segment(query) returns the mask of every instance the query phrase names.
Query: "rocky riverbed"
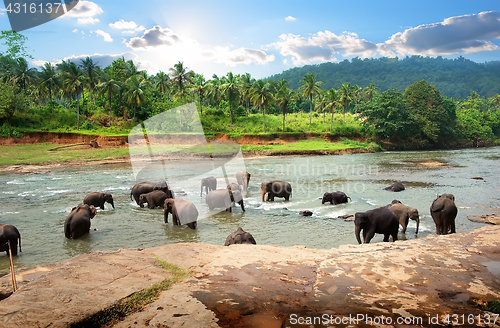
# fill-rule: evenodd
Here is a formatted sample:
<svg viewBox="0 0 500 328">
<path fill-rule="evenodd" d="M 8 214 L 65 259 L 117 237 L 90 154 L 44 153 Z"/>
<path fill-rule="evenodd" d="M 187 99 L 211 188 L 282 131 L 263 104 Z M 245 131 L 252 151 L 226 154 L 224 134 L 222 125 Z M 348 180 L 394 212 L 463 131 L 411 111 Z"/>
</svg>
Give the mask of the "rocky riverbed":
<svg viewBox="0 0 500 328">
<path fill-rule="evenodd" d="M 308 249 L 302 246 L 280 247 L 269 245 L 233 245 L 228 247 L 194 243 L 170 244 L 153 248 L 90 252 L 60 263 L 17 270 L 19 290 L 0 302 L 0 327 L 68 327 L 169 276 L 156 262 L 155 257 L 188 269 L 192 272 L 192 276 L 176 284 L 170 289 L 162 292 L 158 300 L 150 304 L 141 312 L 128 316 L 114 327 L 311 327 L 303 324 L 313 323 L 312 327 L 347 327 L 341 322 L 350 320 L 351 327 L 363 327 L 378 323 L 385 327 L 430 327 L 436 324 L 447 326 L 446 320 L 459 326 L 500 326 L 500 318 L 493 324 L 494 315 L 481 309 L 480 304 L 500 298 L 500 226 L 486 226 L 472 232 L 441 236 L 431 235 L 425 238 L 397 242 L 362 245 L 345 245 L 335 249 Z M 1 294 L 8 294 L 11 288 L 9 275 L 0 278 Z M 486 318 L 490 318 L 490 325 L 485 325 Z"/>
</svg>

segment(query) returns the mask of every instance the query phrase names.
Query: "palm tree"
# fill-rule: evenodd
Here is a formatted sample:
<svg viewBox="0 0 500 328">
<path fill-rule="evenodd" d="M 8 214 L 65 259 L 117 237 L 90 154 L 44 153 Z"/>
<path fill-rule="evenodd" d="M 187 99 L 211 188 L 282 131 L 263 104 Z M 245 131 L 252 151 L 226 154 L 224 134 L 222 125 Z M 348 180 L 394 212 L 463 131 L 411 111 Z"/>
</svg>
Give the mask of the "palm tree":
<svg viewBox="0 0 500 328">
<path fill-rule="evenodd" d="M 77 103 L 77 129 L 79 129 L 80 112 L 79 101 L 79 97 L 83 90 L 84 81 L 84 77 L 83 72 L 74 62 L 65 62 L 63 59 L 63 62 L 57 66 L 61 72 L 62 85 L 67 94 L 71 96 L 73 94 L 75 95 L 75 99 Z"/>
<path fill-rule="evenodd" d="M 303 84 L 299 89 L 299 90 L 303 90 L 303 96 L 307 98 L 308 97 L 309 97 L 310 103 L 310 125 L 312 122 L 312 110 L 313 102 L 312 100 L 315 94 L 319 93 L 321 89 L 320 85 L 324 82 L 320 81 L 316 81 L 316 76 L 315 76 L 310 72 L 308 72 L 302 79 L 300 82 Z"/>
<path fill-rule="evenodd" d="M 283 119 L 283 130 L 281 131 L 285 132 L 285 116 L 287 112 L 287 108 L 289 104 L 297 100 L 298 100 L 298 96 L 296 92 L 292 90 L 285 85 L 283 85 L 281 89 L 278 91 L 276 101 L 278 105 L 282 107 Z"/>
<path fill-rule="evenodd" d="M 208 91 L 207 95 L 210 100 L 210 103 L 215 104 L 215 107 L 218 108 L 221 96 L 220 93 L 220 88 L 221 82 L 219 78 L 215 74 L 212 76 L 212 80 L 208 81 L 207 83 L 207 87 Z"/>
<path fill-rule="evenodd" d="M 497 92 L 493 97 L 493 103 L 495 107 L 496 110 L 497 107 L 499 103 L 500 105 L 500 96 Z"/>
<path fill-rule="evenodd" d="M 112 78 L 112 70 L 103 71 L 100 77 L 101 82 L 97 86 L 97 88 L 102 95 L 107 95 L 108 100 L 109 116 L 109 124 L 111 127 L 111 98 L 113 94 L 117 94 L 121 88 L 121 83 L 117 81 Z"/>
<path fill-rule="evenodd" d="M 232 107 L 233 101 L 233 97 L 236 93 L 237 95 L 238 85 L 238 78 L 234 76 L 232 72 L 231 71 L 227 73 L 227 78 L 224 79 L 224 83 L 222 84 L 221 85 L 221 90 L 222 92 L 227 94 L 229 103 L 230 121 L 232 125 L 233 122 L 233 111 Z"/>
<path fill-rule="evenodd" d="M 39 84 L 39 88 L 45 89 L 48 93 L 48 98 L 50 102 L 51 108 L 51 113 L 53 113 L 53 92 L 57 87 L 61 86 L 61 82 L 60 77 L 56 72 L 55 68 L 47 61 L 42 67 L 41 71 L 38 75 Z"/>
<path fill-rule="evenodd" d="M 339 94 L 335 89 L 331 88 L 332 89 L 329 89 L 325 95 L 326 100 L 325 102 L 325 106 L 331 110 L 331 121 L 330 132 L 332 132 L 333 126 L 333 121 L 334 111 L 336 106 L 339 105 Z"/>
<path fill-rule="evenodd" d="M 239 92 L 246 106 L 247 114 L 250 115 L 249 107 L 250 103 L 250 90 L 254 81 L 256 81 L 251 77 L 250 73 L 245 73 L 244 75 L 240 76 L 239 83 Z"/>
<path fill-rule="evenodd" d="M 12 68 L 11 66 L 12 74 L 11 81 L 14 85 L 18 85 L 22 90 L 26 91 L 27 84 L 34 83 L 36 77 L 37 71 L 35 68 L 30 68 L 25 58 L 19 57 L 13 63 Z"/>
<path fill-rule="evenodd" d="M 195 75 L 193 71 L 188 71 L 188 68 L 184 66 L 183 62 L 179 62 L 172 67 L 174 68 L 170 68 L 170 75 L 172 79 L 173 86 L 180 100 L 181 104 L 182 104 L 185 93 L 187 88 L 187 84 L 189 84 L 194 76 Z"/>
<path fill-rule="evenodd" d="M 365 89 L 365 93 L 368 97 L 368 100 L 371 101 L 373 97 L 374 93 L 376 93 L 376 92 L 378 88 L 376 87 L 374 83 L 370 83 Z"/>
<path fill-rule="evenodd" d="M 89 92 L 89 100 L 93 99 L 92 98 L 92 90 L 94 90 L 96 85 L 97 77 L 97 63 L 94 63 L 93 59 L 91 57 L 87 56 L 85 59 L 81 59 L 81 63 L 80 66 L 84 71 L 84 75 L 85 73 Z M 95 98 L 94 100 L 94 108 L 95 106 Z"/>
<path fill-rule="evenodd" d="M 273 92 L 271 84 L 269 82 L 265 82 L 259 78 L 252 86 L 250 93 L 250 97 L 252 102 L 256 105 L 262 108 L 263 120 L 263 129 L 264 133 L 266 132 L 265 119 L 265 113 L 268 107 L 269 103 L 273 100 L 272 93 Z"/>
<path fill-rule="evenodd" d="M 156 74 L 155 79 L 154 85 L 155 89 L 159 91 L 162 95 L 165 95 L 169 90 L 169 81 L 170 79 L 168 75 L 162 71 L 161 71 Z"/>
<path fill-rule="evenodd" d="M 339 99 L 343 106 L 344 111 L 343 112 L 343 125 L 345 125 L 345 115 L 350 103 L 353 98 L 353 88 L 349 83 L 345 83 L 340 86 L 338 91 L 340 92 L 340 99 Z"/>
<path fill-rule="evenodd" d="M 194 86 L 192 87 L 192 91 L 196 94 L 198 94 L 200 106 L 200 110 L 201 116 L 203 113 L 203 102 L 207 88 L 207 86 L 203 74 L 196 74 Z"/>
<path fill-rule="evenodd" d="M 317 105 L 315 106 L 315 110 L 318 109 L 322 111 L 323 113 L 323 123 L 325 123 L 325 113 L 326 113 L 325 109 L 327 109 L 326 103 L 327 99 L 326 98 L 327 90 L 321 90 L 321 93 L 316 97 L 315 102 Z"/>
<path fill-rule="evenodd" d="M 133 105 L 134 111 L 133 117 L 136 118 L 136 108 L 141 106 L 145 103 L 147 99 L 145 95 L 146 86 L 151 83 L 140 74 L 136 74 L 129 77 L 126 81 L 127 90 L 125 95 L 127 99 L 127 103 Z"/>
</svg>

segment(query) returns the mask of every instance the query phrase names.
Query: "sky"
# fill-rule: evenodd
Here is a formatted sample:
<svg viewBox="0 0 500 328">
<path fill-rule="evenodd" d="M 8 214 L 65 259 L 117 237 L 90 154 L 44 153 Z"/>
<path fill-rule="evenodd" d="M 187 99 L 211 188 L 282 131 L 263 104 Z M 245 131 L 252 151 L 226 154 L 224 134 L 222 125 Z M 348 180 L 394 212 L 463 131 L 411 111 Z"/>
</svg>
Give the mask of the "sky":
<svg viewBox="0 0 500 328">
<path fill-rule="evenodd" d="M 160 70 L 168 73 L 170 68 L 180 61 L 189 69 L 204 75 L 208 81 L 214 73 L 221 77 L 231 71 L 235 74 L 249 73 L 255 78 L 263 78 L 297 66 L 327 62 L 337 62 L 353 58 L 400 57 L 415 55 L 450 58 L 464 57 L 477 62 L 500 60 L 500 0 L 452 1 L 445 0 L 395 1 L 383 0 L 331 1 L 279 1 L 203 0 L 191 1 L 149 0 L 81 1 L 65 15 L 21 32 L 28 40 L 26 46 L 33 57 L 32 66 L 40 66 L 46 62 L 57 63 L 63 60 L 73 60 L 78 64 L 83 57 L 90 56 L 103 68 L 118 58 L 132 59 L 140 68 L 154 75 Z M 0 30 L 12 30 L 4 7 L 0 7 Z M 0 45 L 0 53 L 7 49 L 5 45 Z"/>
</svg>

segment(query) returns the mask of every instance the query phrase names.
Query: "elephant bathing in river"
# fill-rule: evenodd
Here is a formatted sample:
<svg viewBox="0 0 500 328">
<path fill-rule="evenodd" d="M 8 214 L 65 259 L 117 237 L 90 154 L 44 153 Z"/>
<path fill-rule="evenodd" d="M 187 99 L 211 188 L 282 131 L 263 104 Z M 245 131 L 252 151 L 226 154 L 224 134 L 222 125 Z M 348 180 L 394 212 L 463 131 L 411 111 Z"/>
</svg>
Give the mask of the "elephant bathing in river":
<svg viewBox="0 0 500 328">
<path fill-rule="evenodd" d="M 458 211 L 456 206 L 454 202 L 456 198 L 451 194 L 442 194 L 435 199 L 431 205 L 430 209 L 431 215 L 435 223 L 436 229 L 436 233 L 439 235 L 443 235 L 456 232 L 455 223 L 455 219 L 457 215 Z"/>
<path fill-rule="evenodd" d="M 81 237 L 89 232 L 91 224 L 91 219 L 95 216 L 97 211 L 93 205 L 84 204 L 73 208 L 70 213 L 65 220 L 64 226 L 64 230 L 66 238 L 71 239 L 69 238 L 76 239 Z"/>
<path fill-rule="evenodd" d="M 245 191 L 245 193 L 248 189 L 248 186 L 251 175 L 251 174 L 245 171 L 246 170 L 241 170 L 236 173 L 236 179 L 238 184 L 243 186 L 243 191 Z"/>
<path fill-rule="evenodd" d="M 157 207 L 163 207 L 164 203 L 167 198 L 172 198 L 163 191 L 161 190 L 154 190 L 150 192 L 145 194 L 141 194 L 139 197 L 139 205 L 141 208 L 144 207 L 144 203 L 148 203 L 148 207 L 149 209 L 153 209 Z"/>
<path fill-rule="evenodd" d="M 21 236 L 18 230 L 15 226 L 8 224 L 0 224 L 0 252 L 4 251 L 8 253 L 9 247 L 8 242 L 9 242 L 12 254 L 13 255 L 17 255 L 17 251 L 18 239 L 19 241 L 19 251 L 22 252 L 21 247 Z"/>
<path fill-rule="evenodd" d="M 399 192 L 406 189 L 405 188 L 404 185 L 400 182 L 397 182 L 383 189 L 386 190 L 387 190 L 395 192 Z"/>
<path fill-rule="evenodd" d="M 289 199 L 292 193 L 292 188 L 289 182 L 280 181 L 274 180 L 276 181 L 264 182 L 261 184 L 262 198 L 262 202 L 269 201 L 274 201 L 274 197 L 280 197 L 285 199 L 285 201 L 289 201 Z M 266 194 L 268 195 L 267 200 L 264 199 Z"/>
<path fill-rule="evenodd" d="M 409 207 L 400 203 L 396 203 L 391 205 L 387 208 L 391 211 L 398 217 L 399 222 L 402 227 L 402 233 L 405 233 L 408 225 L 409 219 L 416 220 L 416 229 L 415 234 L 418 234 L 419 226 L 419 214 L 417 209 Z"/>
<path fill-rule="evenodd" d="M 326 192 L 323 196 L 322 200 L 322 204 L 325 204 L 326 202 L 330 202 L 331 204 L 336 205 L 342 203 L 347 203 L 349 198 L 350 201 L 352 199 L 344 193 L 345 192 L 339 191 L 331 193 Z"/>
<path fill-rule="evenodd" d="M 170 198 L 174 198 L 173 192 L 170 190 L 166 182 L 167 181 L 162 181 L 158 182 L 142 182 L 135 185 L 131 188 L 131 192 L 130 196 L 131 200 L 134 199 L 139 206 L 139 198 L 141 194 L 145 194 L 150 192 L 154 190 L 160 190 L 166 193 L 169 197 Z"/>
<path fill-rule="evenodd" d="M 203 193 L 203 189 L 205 186 L 205 192 L 207 195 L 210 191 L 218 189 L 217 188 L 217 180 L 215 177 L 211 176 L 210 177 L 202 178 L 201 180 L 201 184 L 200 197 L 201 197 Z"/>
<path fill-rule="evenodd" d="M 393 236 L 393 241 L 396 241 L 399 228 L 399 222 L 396 215 L 388 209 L 382 207 L 364 212 L 359 212 L 355 214 L 355 233 L 358 243 L 361 244 L 360 233 L 363 229 L 363 243 L 369 243 L 376 233 L 384 234 L 384 242 L 389 242 L 389 236 Z"/>
<path fill-rule="evenodd" d="M 240 227 L 237 230 L 229 235 L 226 240 L 224 246 L 228 246 L 234 244 L 256 244 L 256 242 L 252 235 L 250 233 L 246 232 Z"/>
<path fill-rule="evenodd" d="M 167 198 L 164 203 L 164 222 L 168 224 L 168 214 L 171 213 L 173 217 L 173 225 L 186 225 L 192 229 L 196 229 L 197 225 L 197 219 L 199 214 L 197 208 L 193 203 L 186 201 L 182 199 L 177 199 Z"/>
<path fill-rule="evenodd" d="M 112 205 L 113 209 L 115 208 L 112 195 L 108 193 L 100 192 L 94 192 L 86 195 L 84 199 L 83 203 L 88 205 L 92 205 L 96 207 L 100 207 L 103 211 L 105 208 L 104 206 L 105 202 L 106 202 Z"/>
<path fill-rule="evenodd" d="M 238 203 L 243 211 L 245 211 L 243 198 L 239 190 L 235 190 L 230 194 L 227 189 L 217 189 L 219 190 L 210 191 L 207 195 L 205 201 L 209 208 L 209 210 L 213 210 L 215 208 L 225 208 L 227 212 L 232 212 L 231 205 L 232 199 L 234 199 L 235 203 Z"/>
</svg>

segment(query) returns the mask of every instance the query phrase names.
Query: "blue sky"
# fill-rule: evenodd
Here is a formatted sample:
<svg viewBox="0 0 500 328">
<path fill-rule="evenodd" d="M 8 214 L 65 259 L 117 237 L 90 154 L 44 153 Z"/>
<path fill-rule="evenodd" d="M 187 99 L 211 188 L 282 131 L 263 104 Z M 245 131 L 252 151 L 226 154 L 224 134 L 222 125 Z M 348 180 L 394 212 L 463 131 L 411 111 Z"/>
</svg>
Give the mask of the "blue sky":
<svg viewBox="0 0 500 328">
<path fill-rule="evenodd" d="M 250 73 L 255 78 L 267 77 L 293 67 L 330 61 L 337 62 L 354 57 L 367 58 L 385 56 L 401 58 L 408 55 L 441 56 L 448 58 L 465 57 L 478 62 L 500 60 L 500 0 L 450 1 L 445 0 L 397 1 L 271 1 L 220 1 L 160 1 L 154 0 L 132 1 L 106 1 L 82 1 L 64 16 L 22 32 L 28 39 L 27 46 L 34 59 L 32 65 L 38 66 L 44 63 L 72 59 L 79 63 L 79 59 L 90 55 L 103 67 L 122 56 L 139 64 L 139 68 L 154 74 L 160 70 L 166 71 L 180 60 L 189 68 L 209 79 L 214 74 L 221 76 L 230 71 L 236 74 Z M 6 11 L 0 11 L 0 30 L 11 30 Z M 0 51 L 7 49 L 2 45 Z"/>
</svg>

